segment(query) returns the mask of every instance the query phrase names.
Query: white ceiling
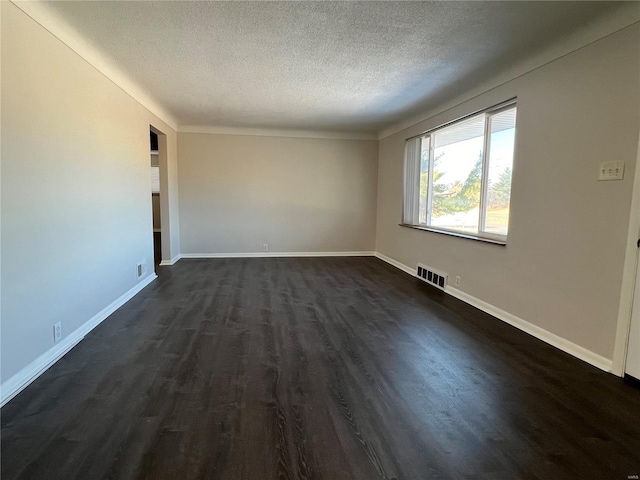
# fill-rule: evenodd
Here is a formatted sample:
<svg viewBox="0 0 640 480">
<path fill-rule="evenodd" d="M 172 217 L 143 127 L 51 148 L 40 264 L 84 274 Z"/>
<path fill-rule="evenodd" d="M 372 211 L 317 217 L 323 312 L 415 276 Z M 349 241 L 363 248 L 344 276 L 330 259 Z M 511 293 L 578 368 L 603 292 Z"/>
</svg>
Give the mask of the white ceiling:
<svg viewBox="0 0 640 480">
<path fill-rule="evenodd" d="M 619 2 L 477 2 L 153 2 L 59 1 L 46 5 L 91 45 L 107 57 L 183 125 L 376 132 L 460 94 L 585 27 L 620 7 Z"/>
</svg>

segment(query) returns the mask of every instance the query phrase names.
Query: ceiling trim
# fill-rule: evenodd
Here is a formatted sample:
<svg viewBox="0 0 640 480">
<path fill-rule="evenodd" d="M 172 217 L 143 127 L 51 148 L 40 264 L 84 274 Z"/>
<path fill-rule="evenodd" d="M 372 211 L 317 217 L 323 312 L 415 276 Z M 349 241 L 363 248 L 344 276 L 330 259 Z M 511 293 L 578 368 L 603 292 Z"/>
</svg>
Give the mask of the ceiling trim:
<svg viewBox="0 0 640 480">
<path fill-rule="evenodd" d="M 179 125 L 177 133 L 192 133 L 215 134 L 256 136 L 279 137 L 306 138 L 331 139 L 358 140 L 378 140 L 377 133 L 328 131 L 310 130 L 280 129 L 270 129 L 239 127 L 217 126 Z"/>
<path fill-rule="evenodd" d="M 383 129 L 378 134 L 378 139 L 381 140 L 418 124 L 425 120 L 470 100 L 571 53 L 614 33 L 635 24 L 640 22 L 640 2 L 626 2 L 620 8 L 601 17 L 592 24 L 573 33 L 561 41 L 545 49 L 541 52 L 520 62 L 513 67 L 502 71 L 477 87 L 440 105 Z"/>
<path fill-rule="evenodd" d="M 614 11 L 601 17 L 593 23 L 571 34 L 564 39 L 534 56 L 526 59 L 511 68 L 502 71 L 473 89 L 435 107 L 396 123 L 375 133 L 281 129 L 269 129 L 223 126 L 205 126 L 179 125 L 175 117 L 143 88 L 131 79 L 116 63 L 93 46 L 80 35 L 62 18 L 46 6 L 46 2 L 35 2 L 10 0 L 13 4 L 100 72 L 139 103 L 177 132 L 309 138 L 322 138 L 364 140 L 380 140 L 413 126 L 429 118 L 485 93 L 568 54 L 633 24 L 640 22 L 640 2 L 628 2 Z"/>
<path fill-rule="evenodd" d="M 13 4 L 92 66 L 144 107 L 163 121 L 173 129 L 177 130 L 177 121 L 169 111 L 149 95 L 147 91 L 135 82 L 126 74 L 110 59 L 88 42 L 71 27 L 58 15 L 46 6 L 46 2 L 35 2 L 10 0 Z"/>
</svg>

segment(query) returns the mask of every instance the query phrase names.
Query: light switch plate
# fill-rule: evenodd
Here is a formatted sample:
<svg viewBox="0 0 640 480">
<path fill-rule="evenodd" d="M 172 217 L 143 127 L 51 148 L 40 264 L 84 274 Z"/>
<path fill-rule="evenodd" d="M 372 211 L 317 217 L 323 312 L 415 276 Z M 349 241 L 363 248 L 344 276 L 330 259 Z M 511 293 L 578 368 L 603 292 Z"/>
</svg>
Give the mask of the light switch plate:
<svg viewBox="0 0 640 480">
<path fill-rule="evenodd" d="M 598 181 L 614 180 L 622 180 L 624 173 L 624 162 L 620 161 L 612 161 L 608 162 L 600 163 Z"/>
</svg>

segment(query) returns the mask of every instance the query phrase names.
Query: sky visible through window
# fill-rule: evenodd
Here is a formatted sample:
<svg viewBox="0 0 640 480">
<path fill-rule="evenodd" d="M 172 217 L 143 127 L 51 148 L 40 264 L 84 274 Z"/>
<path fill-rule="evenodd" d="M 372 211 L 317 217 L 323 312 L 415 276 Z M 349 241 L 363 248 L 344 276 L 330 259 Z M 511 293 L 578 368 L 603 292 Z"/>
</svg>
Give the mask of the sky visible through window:
<svg viewBox="0 0 640 480">
<path fill-rule="evenodd" d="M 456 161 L 447 161 L 447 165 L 446 170 L 440 178 L 442 182 L 448 183 L 461 182 L 465 181 L 469 173 L 473 168 L 483 147 L 483 137 L 481 136 L 435 149 L 434 153 L 436 158 L 444 152 L 447 157 L 456 158 Z M 515 128 L 511 128 L 492 134 L 491 138 L 490 153 L 489 178 L 497 177 L 508 168 L 512 167 Z"/>
<path fill-rule="evenodd" d="M 430 139 L 423 139 L 423 160 L 428 158 L 429 141 L 435 140 L 433 178 L 430 225 L 437 227 L 458 230 L 475 234 L 479 232 L 480 184 L 482 174 L 481 157 L 483 153 L 484 135 L 473 134 L 473 138 L 463 138 L 450 144 L 436 133 Z M 490 134 L 489 153 L 483 161 L 488 163 L 487 201 L 484 231 L 506 236 L 508 228 L 511 175 L 515 134 L 515 128 L 505 128 L 504 119 L 496 119 Z M 426 203 L 427 162 L 422 167 L 420 214 L 420 222 L 427 223 Z M 463 126 L 468 131 L 470 126 L 473 130 L 484 131 L 484 127 L 480 124 Z M 514 114 L 511 112 L 504 112 L 505 116 Z M 446 132 L 450 137 L 453 133 Z M 499 113 L 494 118 L 503 114 Z"/>
</svg>

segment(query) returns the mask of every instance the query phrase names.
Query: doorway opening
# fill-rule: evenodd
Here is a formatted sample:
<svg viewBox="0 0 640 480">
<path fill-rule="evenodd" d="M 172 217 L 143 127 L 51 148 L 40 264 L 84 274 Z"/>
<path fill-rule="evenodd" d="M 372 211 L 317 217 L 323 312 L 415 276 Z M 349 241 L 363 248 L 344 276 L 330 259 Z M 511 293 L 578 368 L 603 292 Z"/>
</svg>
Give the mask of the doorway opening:
<svg viewBox="0 0 640 480">
<path fill-rule="evenodd" d="M 633 189 L 631 199 L 631 209 L 629 217 L 629 226 L 627 234 L 627 244 L 622 279 L 622 284 L 618 317 L 612 364 L 612 373 L 624 377 L 636 385 L 640 385 L 640 333 L 640 259 L 639 254 L 640 242 L 640 169 L 636 167 L 633 180 Z M 635 165 L 640 167 L 640 140 L 639 138 Z"/>
<path fill-rule="evenodd" d="M 152 213 L 152 222 L 148 227 L 152 227 L 154 258 L 154 266 L 171 266 L 179 259 L 178 255 L 172 253 L 173 249 L 179 250 L 179 242 L 172 228 L 172 218 L 171 201 L 176 202 L 178 199 L 169 195 L 177 195 L 177 191 L 170 190 L 170 171 L 176 172 L 169 167 L 169 140 L 166 134 L 149 124 L 149 142 L 151 177 L 152 185 L 151 193 Z M 175 142 L 172 146 L 172 152 L 175 157 Z M 176 168 L 174 163 L 172 168 Z"/>
<path fill-rule="evenodd" d="M 628 379 L 637 385 L 640 385 L 640 269 L 639 267 L 637 275 L 634 299 L 630 324 L 624 375 Z"/>
<path fill-rule="evenodd" d="M 160 264 L 162 257 L 162 243 L 161 234 L 162 230 L 161 211 L 160 196 L 161 192 L 160 183 L 160 154 L 159 149 L 158 134 L 151 129 L 150 132 L 150 162 L 151 170 L 152 202 L 152 215 L 153 237 L 154 259 L 154 266 L 156 267 Z"/>
</svg>

